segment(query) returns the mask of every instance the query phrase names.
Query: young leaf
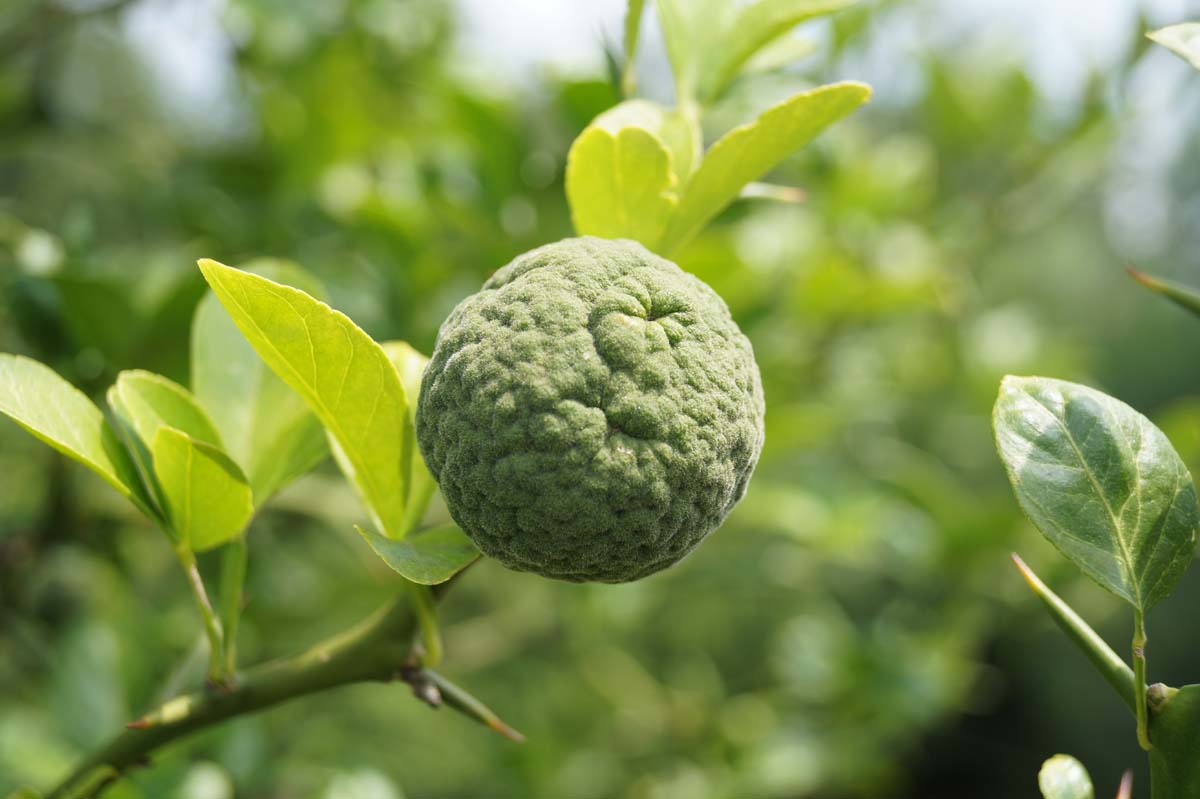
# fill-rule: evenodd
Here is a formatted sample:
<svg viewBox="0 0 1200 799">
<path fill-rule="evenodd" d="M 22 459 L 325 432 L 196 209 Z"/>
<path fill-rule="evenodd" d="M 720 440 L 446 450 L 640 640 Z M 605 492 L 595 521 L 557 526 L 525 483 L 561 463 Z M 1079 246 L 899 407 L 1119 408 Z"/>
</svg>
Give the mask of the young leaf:
<svg viewBox="0 0 1200 799">
<path fill-rule="evenodd" d="M 1187 22 L 1165 27 L 1147 34 L 1150 39 L 1168 48 L 1186 60 L 1200 70 L 1200 22 Z"/>
<path fill-rule="evenodd" d="M 1086 769 L 1076 758 L 1067 755 L 1059 754 L 1048 759 L 1044 762 L 1038 775 L 1038 784 L 1044 799 L 1094 799 L 1093 785 Z"/>
<path fill-rule="evenodd" d="M 43 442 L 90 468 L 147 514 L 155 516 L 131 457 L 97 407 L 81 392 L 45 365 L 23 356 L 0 353 L 0 411 Z"/>
<path fill-rule="evenodd" d="M 649 132 L 666 148 L 671 157 L 670 170 L 675 184 L 680 190 L 689 178 L 700 156 L 702 148 L 702 134 L 697 120 L 692 116 L 679 110 L 668 108 L 648 100 L 635 99 L 623 102 L 598 115 L 589 126 L 601 128 L 616 136 L 621 129 L 629 127 L 640 128 Z"/>
<path fill-rule="evenodd" d="M 844 82 L 821 87 L 795 96 L 770 108 L 752 122 L 734 129 L 721 138 L 709 149 L 692 177 L 663 237 L 659 250 L 668 257 L 738 196 L 744 185 L 756 180 L 780 163 L 787 155 L 806 144 L 825 128 L 846 115 L 869 98 L 871 89 L 863 83 Z"/>
<path fill-rule="evenodd" d="M 180 543 L 193 551 L 205 551 L 233 539 L 240 534 L 253 513 L 251 490 L 240 469 L 222 450 L 169 426 L 161 426 L 156 431 L 150 445 L 156 475 L 166 503 L 170 525 Z"/>
<path fill-rule="evenodd" d="M 135 432 L 148 447 L 158 428 L 165 425 L 176 428 L 197 440 L 221 448 L 221 440 L 210 419 L 188 390 L 161 375 L 139 370 L 128 370 L 120 373 L 108 396 L 111 407 Z"/>
<path fill-rule="evenodd" d="M 328 456 L 328 444 L 324 430 L 303 399 L 271 371 L 242 334 L 211 292 L 199 303 L 193 320 L 191 338 L 192 386 L 198 400 L 210 414 L 231 457 L 242 466 L 254 493 L 256 507 L 263 504 L 272 494 Z M 274 281 L 294 286 L 319 299 L 325 298 L 322 286 L 301 268 L 288 262 L 261 260 L 251 264 L 247 270 Z"/>
<path fill-rule="evenodd" d="M 624 21 L 623 50 L 623 61 L 621 77 L 621 88 L 623 95 L 627 97 L 632 96 L 635 90 L 634 73 L 634 66 L 639 37 L 641 22 L 644 10 L 645 0 L 628 0 L 627 9 Z"/>
<path fill-rule="evenodd" d="M 206 259 L 199 262 L 202 272 L 239 329 L 270 368 L 305 400 L 331 436 L 335 456 L 381 528 L 391 538 L 403 537 L 410 478 L 412 440 L 406 395 L 396 370 L 381 347 L 344 315 L 299 290 Z"/>
<path fill-rule="evenodd" d="M 1141 414 L 1116 399 L 1085 386 L 1048 378 L 1008 376 L 1003 380 L 993 417 L 997 448 L 1022 509 L 1046 537 L 1090 577 L 1144 613 L 1172 590 L 1193 558 L 1199 518 L 1196 494 L 1189 472 L 1163 433 Z"/>
<path fill-rule="evenodd" d="M 412 427 L 410 434 L 415 436 L 415 416 L 423 372 L 429 359 L 404 341 L 393 341 L 380 344 L 396 369 L 409 401 L 409 422 Z M 417 528 L 438 485 L 426 466 L 417 447 L 411 449 L 411 482 L 409 503 L 406 510 L 405 533 Z"/>
<path fill-rule="evenodd" d="M 700 96 L 710 100 L 718 96 L 753 56 L 764 47 L 782 36 L 802 22 L 815 17 L 832 13 L 853 4 L 857 0 L 758 0 L 736 9 L 731 24 L 725 27 L 728 33 L 704 69 L 700 87 Z"/>
<path fill-rule="evenodd" d="M 669 152 L 663 143 L 649 131 L 635 127 L 624 127 L 614 133 L 601 127 L 588 126 L 574 142 L 568 155 L 565 180 L 573 223 L 577 234 L 634 239 L 655 250 L 679 201 L 673 190 L 676 183 Z"/>
<path fill-rule="evenodd" d="M 410 535 L 399 541 L 386 538 L 373 531 L 356 526 L 358 531 L 376 553 L 394 570 L 412 582 L 427 585 L 432 585 L 444 582 L 477 558 L 479 553 L 468 537 L 455 524 L 445 524 Z"/>
<path fill-rule="evenodd" d="M 656 4 L 664 41 L 675 79 L 677 105 L 687 107 L 696 100 L 696 94 L 702 79 L 703 64 L 721 49 L 719 40 L 725 28 L 732 7 L 731 0 L 657 0 Z"/>
</svg>

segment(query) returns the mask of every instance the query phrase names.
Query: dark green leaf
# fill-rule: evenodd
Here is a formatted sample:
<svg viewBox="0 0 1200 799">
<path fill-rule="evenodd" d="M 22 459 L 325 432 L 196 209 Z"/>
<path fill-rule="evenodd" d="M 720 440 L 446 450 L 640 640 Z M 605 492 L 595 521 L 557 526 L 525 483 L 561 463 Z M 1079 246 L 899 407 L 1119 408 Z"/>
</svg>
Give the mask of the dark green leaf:
<svg viewBox="0 0 1200 799">
<path fill-rule="evenodd" d="M 1045 536 L 1090 577 L 1144 613 L 1172 590 L 1193 558 L 1198 519 L 1196 494 L 1190 474 L 1163 433 L 1142 415 L 1118 400 L 1085 386 L 1045 377 L 1005 377 L 994 411 L 995 441 L 1021 507 Z"/>
<path fill-rule="evenodd" d="M 447 580 L 478 557 L 479 553 L 468 537 L 455 524 L 446 524 L 412 534 L 399 541 L 387 538 L 367 529 L 356 527 L 362 536 L 387 565 L 412 582 L 428 585 L 438 584 Z"/>
</svg>

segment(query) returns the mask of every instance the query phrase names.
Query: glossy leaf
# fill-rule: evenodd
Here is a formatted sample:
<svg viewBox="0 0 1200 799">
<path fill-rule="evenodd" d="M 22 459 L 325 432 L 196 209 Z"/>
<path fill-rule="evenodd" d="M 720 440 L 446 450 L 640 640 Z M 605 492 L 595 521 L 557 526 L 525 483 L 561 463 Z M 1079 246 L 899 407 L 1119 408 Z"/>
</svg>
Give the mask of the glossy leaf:
<svg viewBox="0 0 1200 799">
<path fill-rule="evenodd" d="M 1190 474 L 1164 434 L 1145 417 L 1118 400 L 1083 385 L 1045 378 L 1008 376 L 1002 383 L 993 418 L 997 447 L 1021 506 L 1041 532 L 1090 577 L 1143 612 L 1168 595 L 1192 560 L 1196 540 L 1198 517 L 1196 494 Z"/>
<path fill-rule="evenodd" d="M 297 289 L 208 260 L 201 260 L 200 267 L 213 290 L 238 327 L 269 367 L 304 399 L 332 437 L 334 455 L 383 531 L 391 538 L 403 537 L 410 480 L 411 450 L 413 446 L 405 392 L 396 370 L 380 346 L 343 314 Z"/>
<path fill-rule="evenodd" d="M 468 537 L 455 524 L 445 524 L 413 534 L 400 541 L 386 538 L 373 531 L 355 526 L 358 531 L 376 553 L 394 570 L 412 582 L 428 585 L 438 584 L 447 580 L 478 557 L 478 551 Z"/>
<path fill-rule="evenodd" d="M 1147 34 L 1150 39 L 1168 48 L 1186 60 L 1200 70 L 1200 22 L 1186 22 L 1162 28 Z"/>
<path fill-rule="evenodd" d="M 574 142 L 568 155 L 566 170 L 566 190 L 575 231 L 581 235 L 634 239 L 655 250 L 679 199 L 674 192 L 676 180 L 672 171 L 670 154 L 663 142 L 647 130 L 636 127 L 623 127 L 615 132 L 593 125 L 584 130 Z"/>
<path fill-rule="evenodd" d="M 108 394 L 110 405 L 132 428 L 143 442 L 151 443 L 158 428 L 165 425 L 175 428 L 198 440 L 221 448 L 221 439 L 208 416 L 188 390 L 161 375 L 139 370 L 122 371 Z"/>
<path fill-rule="evenodd" d="M 409 401 L 409 422 L 412 427 L 411 434 L 415 437 L 415 418 L 422 376 L 429 358 L 402 341 L 383 342 L 381 346 L 398 372 Z M 415 529 L 421 520 L 437 487 L 436 481 L 426 466 L 418 447 L 411 448 L 411 481 L 409 502 L 406 510 L 405 533 Z"/>
<path fill-rule="evenodd" d="M 1044 799 L 1094 799 L 1093 785 L 1086 769 L 1077 759 L 1068 755 L 1058 754 L 1046 760 L 1039 771 L 1038 778 L 1039 787 Z"/>
<path fill-rule="evenodd" d="M 690 181 L 660 245 L 660 252 L 668 256 L 684 244 L 732 201 L 747 184 L 758 179 L 781 162 L 785 157 L 811 140 L 824 129 L 849 113 L 868 99 L 871 91 L 864 83 L 846 82 L 821 87 L 795 96 L 770 108 L 753 121 L 730 131 L 709 149 Z"/>
<path fill-rule="evenodd" d="M 170 526 L 180 544 L 194 551 L 205 551 L 235 538 L 242 532 L 253 512 L 251 489 L 239 467 L 222 450 L 171 427 L 163 426 L 158 428 L 151 442 L 154 468 L 166 505 Z"/>
<path fill-rule="evenodd" d="M 252 487 L 256 505 L 261 505 L 280 488 L 307 471 L 329 454 L 325 431 L 302 398 L 270 370 L 239 330 L 217 299 L 211 292 L 201 301 L 194 316 L 191 334 L 192 387 L 197 398 L 211 416 L 231 457 L 240 464 Z M 320 300 L 325 296 L 322 286 L 301 268 L 288 262 L 263 260 L 252 263 L 246 270 L 280 283 L 297 287 Z"/>
<path fill-rule="evenodd" d="M 0 411 L 43 442 L 90 468 L 147 514 L 155 515 L 131 457 L 97 406 L 81 392 L 48 367 L 34 360 L 18 355 L 0 354 Z"/>
<path fill-rule="evenodd" d="M 713 99 L 731 82 L 756 53 L 806 20 L 834 12 L 853 4 L 857 0 L 757 0 L 748 4 L 734 7 L 731 22 L 722 26 L 727 32 L 720 46 L 706 63 L 700 86 L 700 97 Z"/>
</svg>

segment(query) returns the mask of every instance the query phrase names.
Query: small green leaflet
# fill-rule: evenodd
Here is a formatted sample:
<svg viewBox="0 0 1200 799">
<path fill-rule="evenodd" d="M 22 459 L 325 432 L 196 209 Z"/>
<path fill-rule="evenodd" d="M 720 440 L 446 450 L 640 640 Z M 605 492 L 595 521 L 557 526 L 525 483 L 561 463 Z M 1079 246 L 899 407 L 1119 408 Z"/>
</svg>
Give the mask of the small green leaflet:
<svg viewBox="0 0 1200 799">
<path fill-rule="evenodd" d="M 146 514 L 155 517 L 151 501 L 145 493 L 132 458 L 98 408 L 81 392 L 48 367 L 34 360 L 18 355 L 0 354 L 0 411 L 43 442 L 90 468 Z"/>
<path fill-rule="evenodd" d="M 253 512 L 251 491 L 239 467 L 220 449 L 169 426 L 161 426 L 156 431 L 150 445 L 155 473 L 164 497 L 171 529 L 177 537 L 178 543 L 194 551 L 205 551 L 237 537 L 248 522 Z"/>
<path fill-rule="evenodd" d="M 1168 48 L 1189 62 L 1193 66 L 1200 70 L 1200 22 L 1187 22 L 1165 27 L 1147 34 L 1150 39 Z"/>
<path fill-rule="evenodd" d="M 770 108 L 753 121 L 734 129 L 721 138 L 708 150 L 690 181 L 663 237 L 658 251 L 669 257 L 734 200 L 745 185 L 758 179 L 781 162 L 788 155 L 806 144 L 827 127 L 848 114 L 870 98 L 871 90 L 867 85 L 855 82 L 844 82 L 824 86 L 792 97 Z"/>
<path fill-rule="evenodd" d="M 468 537 L 455 524 L 445 524 L 415 533 L 400 541 L 389 539 L 361 527 L 355 527 L 371 547 L 391 568 L 412 582 L 428 585 L 438 584 L 447 580 L 478 557 L 478 551 Z"/>
<path fill-rule="evenodd" d="M 152 441 L 158 428 L 165 425 L 173 427 L 200 441 L 217 447 L 221 447 L 221 439 L 208 416 L 188 390 L 161 375 L 139 370 L 122 371 L 108 393 L 109 405 L 126 421 L 144 443 Z"/>
<path fill-rule="evenodd" d="M 1044 799 L 1094 799 L 1093 785 L 1087 771 L 1077 759 L 1068 755 L 1058 754 L 1046 760 L 1038 773 L 1038 784 Z"/>
<path fill-rule="evenodd" d="M 997 447 L 1021 507 L 1042 533 L 1087 575 L 1141 611 L 1147 611 L 1173 589 L 1193 558 L 1198 524 L 1197 498 L 1191 475 L 1163 433 L 1145 417 L 1122 402 L 1085 386 L 1048 378 L 1006 376 L 992 415 Z"/>
<path fill-rule="evenodd" d="M 404 536 L 413 442 L 405 392 L 397 373 L 384 351 L 346 316 L 300 290 L 205 259 L 199 262 L 202 273 L 238 328 L 271 369 L 305 400 L 329 433 L 336 459 L 383 531 L 392 539 Z"/>
<path fill-rule="evenodd" d="M 231 457 L 243 467 L 254 493 L 256 506 L 261 506 L 272 494 L 325 458 L 329 451 L 325 431 L 302 398 L 273 373 L 255 351 L 211 292 L 199 303 L 193 320 L 191 335 L 192 386 L 198 400 L 209 412 Z M 247 270 L 279 283 L 294 286 L 321 300 L 325 291 L 315 279 L 297 265 L 284 261 L 261 259 L 247 264 Z"/>
</svg>

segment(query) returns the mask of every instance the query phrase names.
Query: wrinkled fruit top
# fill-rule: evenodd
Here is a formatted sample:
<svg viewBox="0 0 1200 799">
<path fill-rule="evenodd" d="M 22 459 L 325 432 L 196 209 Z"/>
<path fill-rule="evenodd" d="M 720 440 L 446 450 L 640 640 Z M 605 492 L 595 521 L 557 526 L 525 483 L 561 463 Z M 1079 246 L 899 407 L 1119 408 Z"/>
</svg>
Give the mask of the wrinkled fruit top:
<svg viewBox="0 0 1200 799">
<path fill-rule="evenodd" d="M 421 453 L 440 486 L 453 518 L 484 552 L 509 567 L 563 580 L 617 582 L 639 579 L 678 561 L 719 525 L 744 492 L 762 447 L 764 406 L 760 377 L 750 344 L 732 320 L 724 301 L 705 283 L 631 241 L 583 237 L 547 245 L 517 257 L 455 308 L 442 326 L 421 386 L 416 425 Z"/>
</svg>

